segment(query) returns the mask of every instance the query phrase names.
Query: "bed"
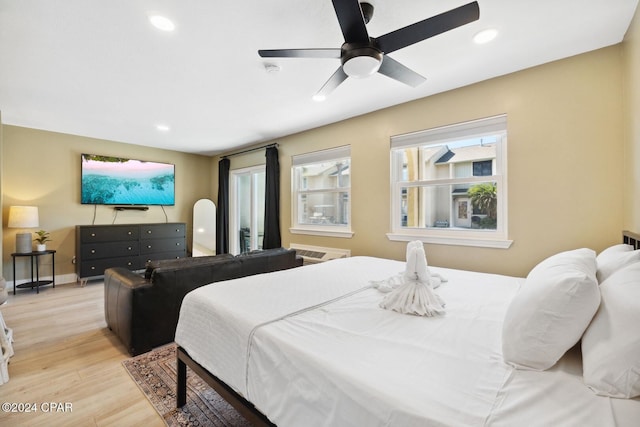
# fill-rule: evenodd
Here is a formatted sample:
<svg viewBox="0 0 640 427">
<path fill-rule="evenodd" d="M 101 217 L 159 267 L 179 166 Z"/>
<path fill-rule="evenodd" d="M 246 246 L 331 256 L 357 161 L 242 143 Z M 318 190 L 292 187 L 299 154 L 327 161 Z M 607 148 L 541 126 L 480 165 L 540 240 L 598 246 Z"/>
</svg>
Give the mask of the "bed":
<svg viewBox="0 0 640 427">
<path fill-rule="evenodd" d="M 403 272 L 405 262 L 367 257 L 355 257 L 213 284 L 192 291 L 183 301 L 175 340 L 178 345 L 178 407 L 186 403 L 186 371 L 187 365 L 256 426 L 468 426 L 559 425 L 636 426 L 640 419 L 640 399 L 600 396 L 584 383 L 581 344 L 574 345 L 552 366 L 543 370 L 519 368 L 504 361 L 503 336 L 510 308 L 528 278 L 523 278 L 430 267 L 431 272 L 447 279 L 436 291 L 446 303 L 446 314 L 432 317 L 406 315 L 379 308 L 382 295 L 371 283 Z M 626 250 L 637 249 L 637 236 L 626 232 Z"/>
</svg>

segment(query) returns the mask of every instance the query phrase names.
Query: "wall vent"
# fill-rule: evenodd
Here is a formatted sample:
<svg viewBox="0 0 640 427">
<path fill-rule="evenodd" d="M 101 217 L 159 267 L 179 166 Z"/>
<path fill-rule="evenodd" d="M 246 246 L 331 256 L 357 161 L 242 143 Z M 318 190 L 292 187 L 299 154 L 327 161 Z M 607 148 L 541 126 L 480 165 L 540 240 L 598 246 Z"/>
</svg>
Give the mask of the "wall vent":
<svg viewBox="0 0 640 427">
<path fill-rule="evenodd" d="M 302 256 L 305 265 L 318 263 L 340 258 L 350 257 L 351 251 L 346 249 L 322 247 L 296 244 L 292 243 L 290 246 L 291 249 L 295 249 L 297 254 L 298 255 Z"/>
</svg>

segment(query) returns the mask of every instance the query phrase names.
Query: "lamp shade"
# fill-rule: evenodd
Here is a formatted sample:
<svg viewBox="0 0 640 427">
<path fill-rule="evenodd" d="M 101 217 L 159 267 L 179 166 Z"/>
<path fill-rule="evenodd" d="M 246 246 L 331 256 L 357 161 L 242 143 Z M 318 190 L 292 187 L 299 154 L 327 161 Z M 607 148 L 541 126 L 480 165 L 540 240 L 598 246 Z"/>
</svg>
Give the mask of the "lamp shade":
<svg viewBox="0 0 640 427">
<path fill-rule="evenodd" d="M 8 228 L 32 228 L 39 227 L 39 219 L 38 208 L 35 206 L 10 206 L 8 220 Z"/>
</svg>

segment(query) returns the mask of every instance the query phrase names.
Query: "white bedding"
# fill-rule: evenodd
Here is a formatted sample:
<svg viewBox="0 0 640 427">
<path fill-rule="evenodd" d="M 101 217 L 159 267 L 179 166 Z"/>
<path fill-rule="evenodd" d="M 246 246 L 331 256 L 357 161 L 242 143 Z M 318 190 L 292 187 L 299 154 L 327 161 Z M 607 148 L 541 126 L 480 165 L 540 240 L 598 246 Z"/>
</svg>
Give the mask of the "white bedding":
<svg viewBox="0 0 640 427">
<path fill-rule="evenodd" d="M 503 363 L 501 352 L 502 320 L 509 303 L 525 279 L 430 267 L 448 279 L 437 291 L 446 303 L 446 315 L 433 317 L 417 317 L 384 310 L 378 306 L 384 295 L 375 289 L 367 288 L 370 280 L 381 280 L 403 271 L 404 262 L 364 257 L 355 257 L 310 266 L 212 284 L 193 291 L 184 298 L 175 340 L 190 356 L 249 400 L 279 426 L 349 426 L 570 425 L 637 425 L 640 418 L 640 400 L 613 399 L 597 396 L 582 384 L 580 356 L 566 355 L 558 366 L 547 372 L 518 371 Z M 348 294 L 352 295 L 310 310 L 304 309 Z"/>
</svg>

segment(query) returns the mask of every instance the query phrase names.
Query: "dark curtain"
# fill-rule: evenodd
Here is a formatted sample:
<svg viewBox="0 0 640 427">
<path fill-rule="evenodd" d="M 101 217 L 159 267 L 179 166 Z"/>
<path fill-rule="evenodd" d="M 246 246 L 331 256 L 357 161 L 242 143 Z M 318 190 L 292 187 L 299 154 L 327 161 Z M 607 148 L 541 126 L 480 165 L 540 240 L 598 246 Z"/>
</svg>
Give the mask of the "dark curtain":
<svg viewBox="0 0 640 427">
<path fill-rule="evenodd" d="M 228 158 L 224 158 L 219 161 L 219 178 L 216 228 L 216 254 L 221 254 L 228 253 L 229 249 L 229 179 L 230 161 Z"/>
<path fill-rule="evenodd" d="M 277 248 L 281 247 L 280 220 L 279 204 L 280 198 L 280 172 L 278 156 L 278 151 L 276 147 L 270 147 L 266 149 L 266 172 L 265 195 L 265 213 L 264 226 L 263 249 Z"/>
</svg>

